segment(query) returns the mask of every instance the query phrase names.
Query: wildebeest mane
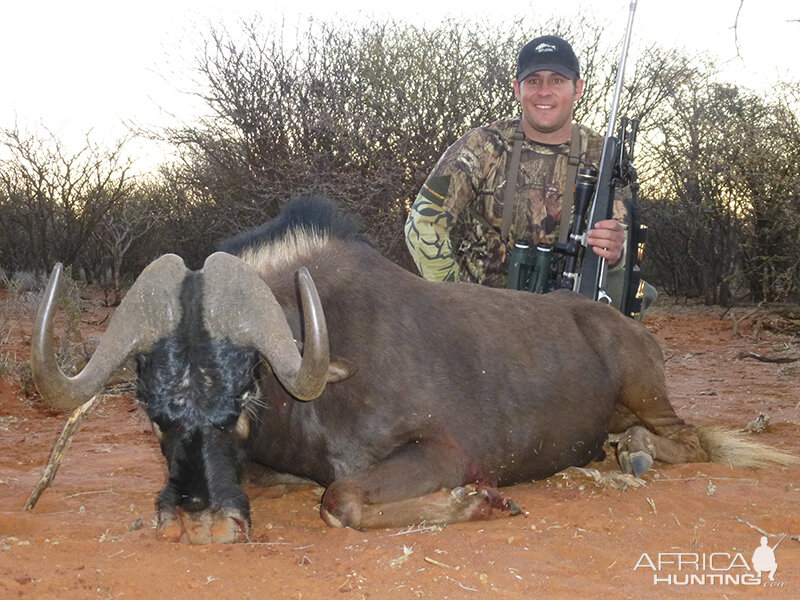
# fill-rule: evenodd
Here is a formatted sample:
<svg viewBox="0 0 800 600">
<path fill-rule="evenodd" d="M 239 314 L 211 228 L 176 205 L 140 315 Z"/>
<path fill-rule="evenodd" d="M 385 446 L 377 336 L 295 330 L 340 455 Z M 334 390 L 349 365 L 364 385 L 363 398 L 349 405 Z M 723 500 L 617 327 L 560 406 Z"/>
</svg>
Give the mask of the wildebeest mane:
<svg viewBox="0 0 800 600">
<path fill-rule="evenodd" d="M 298 235 L 326 239 L 353 240 L 362 242 L 372 246 L 372 242 L 363 230 L 362 224 L 354 215 L 341 211 L 334 201 L 320 196 L 301 196 L 289 200 L 278 216 L 256 228 L 244 232 L 219 243 L 217 249 L 221 251 L 240 256 L 263 246 Z"/>
</svg>

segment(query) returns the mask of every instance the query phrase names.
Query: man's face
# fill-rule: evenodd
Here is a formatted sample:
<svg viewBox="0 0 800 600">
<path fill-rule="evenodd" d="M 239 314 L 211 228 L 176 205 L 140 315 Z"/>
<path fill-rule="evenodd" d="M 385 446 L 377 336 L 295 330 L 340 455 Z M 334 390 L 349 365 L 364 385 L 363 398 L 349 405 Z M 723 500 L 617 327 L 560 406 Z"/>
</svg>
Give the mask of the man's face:
<svg viewBox="0 0 800 600">
<path fill-rule="evenodd" d="M 541 143 L 564 143 L 570 139 L 574 105 L 581 96 L 584 83 L 582 79 L 572 80 L 552 71 L 538 71 L 531 74 L 521 81 L 515 79 L 513 83 L 516 98 L 521 103 L 523 116 L 523 130 L 528 138 Z"/>
</svg>

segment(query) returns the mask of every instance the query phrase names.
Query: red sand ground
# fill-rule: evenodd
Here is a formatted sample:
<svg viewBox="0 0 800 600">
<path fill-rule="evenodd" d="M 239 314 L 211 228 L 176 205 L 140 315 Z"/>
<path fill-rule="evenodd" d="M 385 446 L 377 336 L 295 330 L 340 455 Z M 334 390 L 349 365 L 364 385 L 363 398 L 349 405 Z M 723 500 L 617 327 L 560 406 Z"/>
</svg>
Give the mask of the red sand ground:
<svg viewBox="0 0 800 600">
<path fill-rule="evenodd" d="M 319 517 L 320 487 L 304 486 L 281 495 L 274 490 L 247 489 L 252 502 L 253 538 L 250 544 L 192 547 L 162 540 L 154 527 L 154 500 L 167 475 L 154 434 L 129 396 L 107 398 L 78 432 L 52 488 L 46 491 L 33 511 L 23 513 L 22 506 L 39 476 L 67 416 L 44 408 L 39 400 L 23 399 L 14 379 L 0 383 L 0 598 L 71 599 L 233 598 L 352 599 L 595 597 L 635 598 L 696 597 L 733 598 L 743 597 L 800 598 L 800 542 L 787 537 L 774 552 L 779 566 L 773 587 L 726 584 L 654 584 L 654 571 L 648 567 L 635 568 L 645 552 L 654 562 L 668 553 L 694 553 L 712 560 L 717 573 L 744 574 L 738 552 L 749 563 L 762 535 L 750 525 L 771 533 L 800 534 L 800 467 L 763 470 L 732 468 L 717 464 L 661 465 L 645 475 L 646 487 L 624 491 L 599 487 L 593 481 L 570 475 L 504 489 L 529 515 L 440 527 L 360 532 L 328 528 Z M 800 363 L 770 364 L 737 357 L 743 351 L 798 354 L 797 338 L 772 331 L 761 331 L 757 340 L 751 336 L 752 320 L 734 336 L 731 320 L 720 320 L 721 310 L 667 306 L 656 307 L 645 322 L 664 346 L 673 401 L 680 414 L 692 422 L 740 429 L 762 412 L 771 418 L 772 429 L 753 438 L 800 456 Z M 18 326 L 0 353 L 27 360 L 31 324 L 28 319 Z M 715 573 L 710 567 L 680 571 L 668 564 L 659 576 Z M 98 323 L 107 311 L 95 301 L 87 322 Z M 616 467 L 611 457 L 595 467 L 608 471 Z"/>
</svg>

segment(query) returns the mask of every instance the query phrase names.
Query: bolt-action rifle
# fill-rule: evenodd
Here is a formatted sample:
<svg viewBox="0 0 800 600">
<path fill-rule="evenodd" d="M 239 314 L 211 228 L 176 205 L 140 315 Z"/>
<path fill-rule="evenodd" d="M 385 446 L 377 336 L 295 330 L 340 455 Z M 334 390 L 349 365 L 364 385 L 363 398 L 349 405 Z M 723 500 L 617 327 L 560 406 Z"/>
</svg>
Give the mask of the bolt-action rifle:
<svg viewBox="0 0 800 600">
<path fill-rule="evenodd" d="M 632 161 L 638 121 L 622 117 L 619 134 L 617 134 L 617 115 L 637 0 L 632 0 L 619 64 L 607 131 L 599 168 L 595 174 L 584 172 L 584 178 L 597 178 L 588 219 L 584 219 L 584 213 L 579 212 L 578 191 L 576 187 L 576 200 L 572 229 L 567 244 L 579 245 L 583 248 L 565 250 L 568 257 L 562 279 L 562 285 L 594 300 L 610 303 L 611 299 L 606 290 L 607 265 L 605 260 L 588 249 L 586 232 L 594 227 L 596 223 L 613 217 L 614 194 L 615 188 L 630 186 L 632 199 L 629 208 L 631 219 L 625 256 L 625 279 L 621 309 L 628 316 L 638 316 L 641 304 L 642 284 L 638 272 L 638 265 L 644 245 L 646 229 L 642 224 L 637 199 L 638 183 Z M 577 257 L 573 259 L 572 254 L 578 255 L 583 249 L 579 272 L 575 268 Z"/>
</svg>

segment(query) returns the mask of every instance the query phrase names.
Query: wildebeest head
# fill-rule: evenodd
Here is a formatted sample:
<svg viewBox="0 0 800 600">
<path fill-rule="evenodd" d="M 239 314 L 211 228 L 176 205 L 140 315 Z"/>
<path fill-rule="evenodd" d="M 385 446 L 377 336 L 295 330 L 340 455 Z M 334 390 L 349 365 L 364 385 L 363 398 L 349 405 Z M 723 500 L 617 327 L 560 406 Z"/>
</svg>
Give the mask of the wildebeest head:
<svg viewBox="0 0 800 600">
<path fill-rule="evenodd" d="M 145 269 L 120 304 L 91 360 L 76 377 L 68 377 L 58 368 L 52 344 L 55 301 L 61 275 L 60 264 L 53 271 L 34 325 L 31 362 L 34 380 L 45 402 L 58 409 L 77 407 L 99 391 L 116 369 L 130 356 L 136 356 L 139 380 L 137 395 L 153 425 L 168 463 L 169 481 L 158 497 L 159 520 L 164 528 L 176 523 L 181 536 L 193 542 L 238 540 L 249 529 L 249 504 L 237 480 L 243 456 L 242 443 L 249 429 L 245 407 L 255 388 L 254 369 L 262 357 L 289 393 L 301 400 L 313 400 L 323 392 L 330 364 L 327 331 L 317 291 L 307 269 L 299 269 L 297 283 L 303 311 L 304 350 L 301 356 L 284 312 L 270 290 L 253 269 L 237 258 L 221 252 L 209 257 L 201 271 L 189 272 L 178 255 L 164 255 Z M 187 526 L 187 513 L 195 523 Z"/>
</svg>

